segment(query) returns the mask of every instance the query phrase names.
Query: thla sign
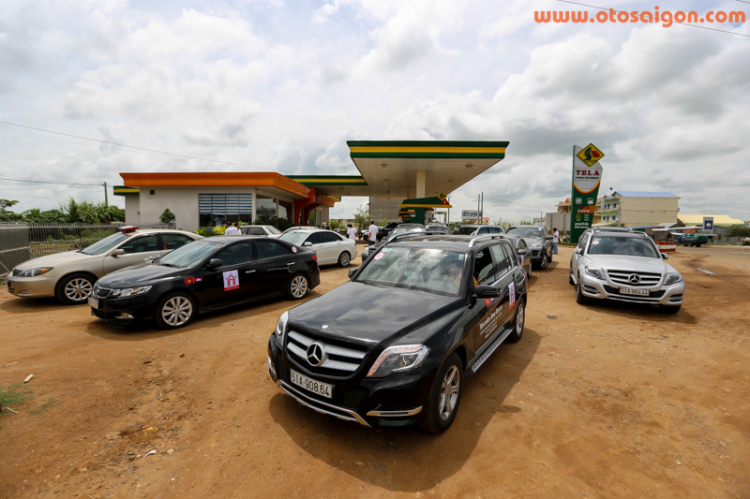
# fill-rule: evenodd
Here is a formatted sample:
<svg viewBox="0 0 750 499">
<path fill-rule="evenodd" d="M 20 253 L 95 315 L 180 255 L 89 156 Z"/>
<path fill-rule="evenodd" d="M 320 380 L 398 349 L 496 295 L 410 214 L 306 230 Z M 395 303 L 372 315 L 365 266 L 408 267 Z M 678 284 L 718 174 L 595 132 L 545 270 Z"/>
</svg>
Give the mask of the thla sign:
<svg viewBox="0 0 750 499">
<path fill-rule="evenodd" d="M 573 158 L 573 185 L 571 203 L 571 225 L 570 230 L 571 242 L 577 243 L 582 232 L 592 226 L 596 208 L 596 201 L 603 171 L 603 166 L 597 162 L 605 155 L 591 143 L 584 148 L 574 145 Z"/>
</svg>

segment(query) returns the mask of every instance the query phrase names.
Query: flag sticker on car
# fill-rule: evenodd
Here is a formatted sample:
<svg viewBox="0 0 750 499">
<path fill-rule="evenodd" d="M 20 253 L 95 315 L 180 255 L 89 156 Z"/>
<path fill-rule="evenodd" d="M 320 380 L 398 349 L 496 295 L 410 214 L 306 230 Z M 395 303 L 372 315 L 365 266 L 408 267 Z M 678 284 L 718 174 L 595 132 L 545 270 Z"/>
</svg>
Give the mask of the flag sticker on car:
<svg viewBox="0 0 750 499">
<path fill-rule="evenodd" d="M 237 289 L 239 289 L 239 285 L 238 272 L 236 269 L 231 271 L 227 271 L 223 272 L 224 291 L 227 291 Z"/>
<path fill-rule="evenodd" d="M 186 277 L 188 278 L 184 278 L 184 281 L 185 285 L 191 285 L 195 283 L 195 279 L 192 277 Z"/>
</svg>

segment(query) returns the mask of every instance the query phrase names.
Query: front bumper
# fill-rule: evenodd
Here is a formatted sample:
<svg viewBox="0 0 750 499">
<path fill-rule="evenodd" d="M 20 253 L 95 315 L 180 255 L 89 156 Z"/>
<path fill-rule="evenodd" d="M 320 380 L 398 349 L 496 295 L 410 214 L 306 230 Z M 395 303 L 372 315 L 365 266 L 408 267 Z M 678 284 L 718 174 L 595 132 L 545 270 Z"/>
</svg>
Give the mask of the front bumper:
<svg viewBox="0 0 750 499">
<path fill-rule="evenodd" d="M 58 278 L 53 276 L 48 276 L 49 273 L 33 277 L 17 277 L 9 275 L 6 278 L 7 288 L 10 293 L 16 296 L 23 297 L 46 297 L 55 296 L 55 288 L 57 284 Z"/>
<path fill-rule="evenodd" d="M 592 276 L 582 271 L 580 276 L 582 287 L 582 292 L 584 296 L 597 299 L 606 299 L 624 302 L 646 304 L 658 304 L 668 306 L 674 306 L 681 305 L 683 300 L 685 289 L 685 284 L 684 279 L 680 282 L 669 285 L 662 284 L 665 278 L 657 285 L 645 287 L 632 287 L 614 283 L 608 279 L 603 281 Z M 648 290 L 650 296 L 641 296 L 629 295 L 620 293 L 620 288 Z"/>
<path fill-rule="evenodd" d="M 111 299 L 91 297 L 98 300 L 98 307 L 91 306 L 91 314 L 94 316 L 104 320 L 110 325 L 117 326 L 123 326 L 131 324 L 137 321 L 142 321 L 154 319 L 155 314 L 156 304 L 153 300 L 149 298 L 148 294 L 131 298 Z M 92 303 L 90 298 L 89 304 Z"/>
<path fill-rule="evenodd" d="M 358 423 L 368 427 L 387 426 L 407 426 L 415 423 L 425 403 L 436 372 L 430 373 L 424 364 L 414 372 L 392 375 L 381 379 L 365 378 L 363 373 L 355 374 L 353 379 L 335 379 L 310 372 L 303 366 L 296 363 L 284 354 L 273 333 L 268 344 L 268 362 L 269 374 L 275 383 L 287 394 L 303 405 L 321 413 L 333 416 L 339 419 Z M 290 369 L 321 382 L 333 385 L 333 398 L 329 399 L 293 384 L 290 379 Z M 374 359 L 366 359 L 362 362 L 369 366 Z"/>
</svg>

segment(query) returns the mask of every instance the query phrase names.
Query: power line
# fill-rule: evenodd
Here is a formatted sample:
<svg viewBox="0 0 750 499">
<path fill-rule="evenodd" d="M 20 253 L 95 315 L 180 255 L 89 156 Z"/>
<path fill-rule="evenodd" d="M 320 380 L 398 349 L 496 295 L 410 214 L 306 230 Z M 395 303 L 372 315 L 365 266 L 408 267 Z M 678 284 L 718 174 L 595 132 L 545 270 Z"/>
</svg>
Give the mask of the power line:
<svg viewBox="0 0 750 499">
<path fill-rule="evenodd" d="M 79 186 L 101 186 L 105 184 L 101 183 L 71 183 L 50 181 L 27 179 L 16 178 L 4 176 L 0 176 L 0 180 L 5 180 L 9 181 L 22 182 L 36 183 L 45 184 L 66 185 Z"/>
<path fill-rule="evenodd" d="M 739 33 L 731 31 L 724 30 L 688 23 L 674 23 L 680 25 L 684 25 L 698 28 L 720 32 L 734 35 L 746 37 L 750 38 L 750 34 Z M 559 2 L 583 6 L 586 7 L 593 8 L 609 12 L 610 8 L 603 7 L 587 4 L 576 2 L 569 0 L 556 0 Z M 622 10 L 611 9 L 614 12 L 627 12 Z M 742 2 L 745 3 L 750 3 L 750 2 Z"/>
<path fill-rule="evenodd" d="M 140 151 L 153 153 L 182 158 L 208 162 L 213 163 L 240 167 L 253 170 L 261 170 L 260 168 L 247 166 L 247 165 L 205 158 L 182 154 L 163 151 L 120 143 L 81 136 L 35 127 L 14 123 L 4 121 L 0 121 L 0 124 L 29 129 L 78 139 L 85 140 L 132 149 Z M 295 172 L 281 171 L 276 171 L 279 173 L 288 173 L 292 174 Z M 23 132 L 25 130 L 16 130 Z M 78 144 L 82 146 L 87 144 Z"/>
</svg>

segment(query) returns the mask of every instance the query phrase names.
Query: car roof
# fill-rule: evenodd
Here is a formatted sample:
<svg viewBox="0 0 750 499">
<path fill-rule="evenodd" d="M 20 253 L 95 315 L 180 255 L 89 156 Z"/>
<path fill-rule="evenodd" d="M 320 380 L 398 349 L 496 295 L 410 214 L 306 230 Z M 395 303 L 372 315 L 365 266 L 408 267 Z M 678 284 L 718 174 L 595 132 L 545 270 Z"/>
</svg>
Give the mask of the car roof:
<svg viewBox="0 0 750 499">
<path fill-rule="evenodd" d="M 174 229 L 137 229 L 129 231 L 123 233 L 127 234 L 131 234 L 135 235 L 140 234 L 151 234 L 155 233 L 172 234 L 189 234 L 196 237 L 197 235 L 190 232 Z M 116 232 L 121 232 L 120 230 Z"/>
<path fill-rule="evenodd" d="M 408 246 L 457 251 L 465 252 L 471 249 L 470 245 L 472 240 L 477 240 L 477 245 L 473 248 L 480 248 L 479 244 L 495 241 L 503 241 L 499 236 L 504 236 L 504 234 L 496 234 L 488 236 L 448 235 L 431 235 L 411 237 L 404 240 L 400 240 L 387 244 L 390 246 Z M 505 240 L 510 243 L 507 239 Z"/>
<path fill-rule="evenodd" d="M 527 224 L 524 224 L 520 225 L 513 225 L 508 228 L 522 228 L 520 227 L 527 228 L 533 228 L 541 230 L 543 230 L 546 228 L 541 226 L 530 224 L 532 225 Z"/>
<path fill-rule="evenodd" d="M 615 237 L 638 238 L 644 238 L 650 239 L 645 233 L 635 232 L 622 232 L 602 231 L 598 231 L 591 234 L 597 237 Z"/>
</svg>

